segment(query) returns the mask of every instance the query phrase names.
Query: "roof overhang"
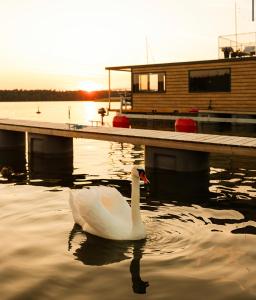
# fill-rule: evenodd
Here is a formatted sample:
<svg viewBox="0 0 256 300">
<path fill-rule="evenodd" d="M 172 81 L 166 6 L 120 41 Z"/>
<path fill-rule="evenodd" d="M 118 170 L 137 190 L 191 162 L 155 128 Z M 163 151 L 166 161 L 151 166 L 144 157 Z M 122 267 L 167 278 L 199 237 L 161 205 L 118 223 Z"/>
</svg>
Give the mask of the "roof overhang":
<svg viewBox="0 0 256 300">
<path fill-rule="evenodd" d="M 224 59 L 226 58 L 221 59 L 194 61 L 178 62 L 166 63 L 146 64 L 140 65 L 120 66 L 107 67 L 105 68 L 106 70 L 121 71 L 125 71 L 130 72 L 134 69 L 156 67 L 162 67 L 178 65 L 204 64 L 217 63 L 221 62 L 225 63 L 234 62 L 248 61 L 253 60 L 251 61 L 256 60 L 256 56 L 251 56 L 247 57 L 231 58 Z"/>
<path fill-rule="evenodd" d="M 111 71 L 120 71 L 131 72 L 132 68 L 132 66 L 116 66 L 112 67 L 107 67 L 104 69 Z"/>
</svg>

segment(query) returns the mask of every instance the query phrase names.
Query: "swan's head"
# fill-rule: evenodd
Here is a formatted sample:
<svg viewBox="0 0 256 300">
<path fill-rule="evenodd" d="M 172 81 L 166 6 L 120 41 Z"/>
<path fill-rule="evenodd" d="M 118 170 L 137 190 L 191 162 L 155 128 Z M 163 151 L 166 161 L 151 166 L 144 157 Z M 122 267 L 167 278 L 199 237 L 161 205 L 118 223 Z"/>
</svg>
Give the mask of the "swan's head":
<svg viewBox="0 0 256 300">
<path fill-rule="evenodd" d="M 150 183 L 149 182 L 149 181 L 146 176 L 144 169 L 138 168 L 135 166 L 134 166 L 131 171 L 131 176 L 137 178 L 141 180 L 146 184 Z"/>
</svg>

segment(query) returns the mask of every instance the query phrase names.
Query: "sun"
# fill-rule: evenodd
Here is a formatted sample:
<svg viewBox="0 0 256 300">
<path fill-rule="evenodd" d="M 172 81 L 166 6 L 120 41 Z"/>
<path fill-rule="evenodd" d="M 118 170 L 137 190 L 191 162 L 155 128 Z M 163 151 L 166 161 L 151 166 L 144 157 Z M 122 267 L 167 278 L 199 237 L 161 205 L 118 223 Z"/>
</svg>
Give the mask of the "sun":
<svg viewBox="0 0 256 300">
<path fill-rule="evenodd" d="M 85 81 L 87 82 L 83 82 L 79 84 L 79 89 L 84 91 L 89 92 L 101 90 L 103 89 L 103 86 L 101 84 L 91 81 Z"/>
</svg>

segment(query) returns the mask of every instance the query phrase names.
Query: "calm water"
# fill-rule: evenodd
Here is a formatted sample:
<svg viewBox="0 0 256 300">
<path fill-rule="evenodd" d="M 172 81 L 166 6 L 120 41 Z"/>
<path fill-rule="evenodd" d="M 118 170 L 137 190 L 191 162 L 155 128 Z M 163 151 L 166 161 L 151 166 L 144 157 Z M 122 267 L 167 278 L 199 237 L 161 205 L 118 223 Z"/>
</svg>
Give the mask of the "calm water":
<svg viewBox="0 0 256 300">
<path fill-rule="evenodd" d="M 0 260 L 0 299 L 87 299 L 202 299 L 256 299 L 256 165 L 252 160 L 215 156 L 211 157 L 210 195 L 205 197 L 182 193 L 182 186 L 177 186 L 161 181 L 165 186 L 164 193 L 158 192 L 154 180 L 148 188 L 141 187 L 141 210 L 148 234 L 146 241 L 128 242 L 113 242 L 87 235 L 74 225 L 68 203 L 68 187 L 78 188 L 85 186 L 102 184 L 114 186 L 129 200 L 130 194 L 129 172 L 133 163 L 143 166 L 144 159 L 142 147 L 126 144 L 76 139 L 74 143 L 74 171 L 66 181 L 50 178 L 30 178 L 28 173 L 9 182 L 0 177 L 0 220 L 1 251 Z M 38 103 L 0 103 L 0 118 L 16 118 L 88 124 L 92 120 L 100 120 L 96 110 L 100 107 L 107 107 L 106 103 L 49 103 L 39 103 L 41 114 L 37 114 Z M 113 115 L 109 115 L 105 121 L 110 124 Z"/>
</svg>

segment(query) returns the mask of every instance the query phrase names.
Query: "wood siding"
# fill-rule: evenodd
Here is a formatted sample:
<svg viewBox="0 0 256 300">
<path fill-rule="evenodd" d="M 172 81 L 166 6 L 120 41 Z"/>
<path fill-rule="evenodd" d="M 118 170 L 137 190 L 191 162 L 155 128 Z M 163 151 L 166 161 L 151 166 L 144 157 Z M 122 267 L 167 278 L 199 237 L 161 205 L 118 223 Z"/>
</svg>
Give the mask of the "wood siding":
<svg viewBox="0 0 256 300">
<path fill-rule="evenodd" d="M 247 59 L 225 60 L 201 62 L 179 63 L 169 64 L 132 67 L 132 73 L 155 72 L 166 72 L 166 93 L 133 93 L 133 111 L 144 112 L 150 112 L 154 111 L 161 112 L 174 112 L 172 111 L 187 112 L 194 108 L 201 110 L 208 110 L 210 103 L 212 109 L 217 111 L 250 112 L 256 112 L 256 57 Z M 189 71 L 201 69 L 214 69 L 217 68 L 231 68 L 231 92 L 189 92 Z"/>
</svg>

